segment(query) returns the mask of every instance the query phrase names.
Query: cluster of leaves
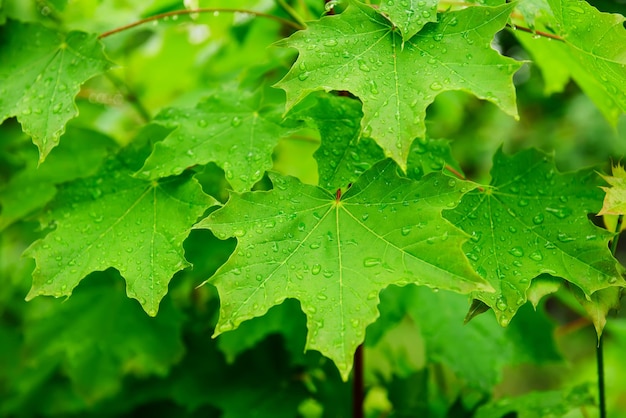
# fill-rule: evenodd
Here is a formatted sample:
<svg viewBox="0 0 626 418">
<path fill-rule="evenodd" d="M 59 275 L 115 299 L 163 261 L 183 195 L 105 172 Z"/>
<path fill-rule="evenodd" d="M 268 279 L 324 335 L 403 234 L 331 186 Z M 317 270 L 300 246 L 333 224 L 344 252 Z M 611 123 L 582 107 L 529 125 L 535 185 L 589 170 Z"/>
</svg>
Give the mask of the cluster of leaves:
<svg viewBox="0 0 626 418">
<path fill-rule="evenodd" d="M 15 1 L 0 2 L 0 118 L 4 141 L 0 143 L 0 216 L 2 273 L 14 281 L 1 296 L 8 306 L 0 313 L 24 328 L 23 341 L 3 325 L 5 359 L 25 355 L 24 364 L 9 364 L 0 378 L 0 394 L 8 397 L 0 412 L 16 415 L 51 382 L 64 382 L 24 415 L 80 413 L 95 402 L 107 413 L 120 414 L 165 402 L 178 413 L 182 404 L 191 415 L 224 410 L 224 416 L 288 416 L 347 415 L 336 399 L 346 392 L 356 348 L 365 342 L 373 387 L 385 388 L 389 408 L 370 391 L 371 411 L 441 415 L 459 408 L 478 417 L 495 417 L 517 410 L 521 416 L 559 416 L 593 402 L 588 385 L 524 398 L 505 404 L 489 400 L 503 365 L 558 360 L 547 318 L 527 308 L 544 306 L 544 296 L 570 288 L 601 336 L 609 310 L 618 306 L 623 268 L 608 247 L 616 234 L 590 222 L 589 214 L 624 215 L 625 175 L 620 166 L 608 177 L 589 169 L 559 172 L 553 155 L 529 147 L 512 155 L 493 147 L 489 176 L 472 154 L 459 158 L 464 135 L 442 135 L 441 128 L 455 119 L 436 112 L 450 99 L 460 121 L 475 106 L 509 121 L 527 116 L 526 108 L 518 110 L 514 77 L 526 62 L 505 55 L 493 42 L 509 42 L 529 55 L 545 79 L 544 93 L 562 92 L 574 81 L 615 128 L 626 110 L 626 32 L 622 15 L 603 13 L 582 0 L 490 0 L 479 3 L 449 4 L 432 0 L 330 3 L 325 11 L 317 2 L 224 2 L 227 7 L 243 7 L 251 13 L 191 13 L 149 29 L 135 29 L 97 36 L 118 20 L 98 21 L 115 7 L 105 1 L 82 11 L 64 0 L 27 4 Z M 439 364 L 445 366 L 471 394 L 427 390 Z M 186 8 L 191 2 L 161 0 L 144 10 L 117 10 L 127 21 Z M 27 307 L 17 301 L 30 268 L 32 275 Z M 151 319 L 120 295 L 118 276 L 125 280 L 127 297 L 137 300 Z M 461 321 L 468 309 L 467 320 L 489 309 L 496 315 L 475 318 L 464 328 Z M 38 296 L 72 297 L 63 306 Z M 617 153 L 606 144 L 601 161 Z M 297 31 L 301 14 L 312 19 Z M 285 342 L 266 338 L 281 333 Z M 17 382 L 4 389 L 2 379 Z M 73 397 L 63 397 L 68 384 Z"/>
</svg>

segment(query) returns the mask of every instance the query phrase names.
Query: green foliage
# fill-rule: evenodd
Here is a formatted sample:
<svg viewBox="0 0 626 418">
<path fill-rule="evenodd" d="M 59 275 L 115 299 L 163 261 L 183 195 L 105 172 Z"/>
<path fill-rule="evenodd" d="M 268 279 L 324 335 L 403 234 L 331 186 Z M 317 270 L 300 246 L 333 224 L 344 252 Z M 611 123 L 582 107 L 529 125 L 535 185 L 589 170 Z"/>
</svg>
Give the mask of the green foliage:
<svg viewBox="0 0 626 418">
<path fill-rule="evenodd" d="M 8 21 L 2 28 L 3 46 L 0 53 L 0 60 L 5 63 L 0 69 L 0 117 L 0 122 L 15 115 L 22 125 L 24 132 L 30 135 L 39 149 L 41 163 L 53 148 L 58 145 L 60 136 L 64 133 L 66 122 L 78 114 L 74 101 L 82 83 L 109 68 L 110 64 L 103 54 L 101 45 L 95 35 L 72 31 L 66 34 L 45 28 L 39 25 Z"/>
<path fill-rule="evenodd" d="M 465 90 L 496 104 L 509 114 L 517 116 L 512 76 L 521 64 L 498 54 L 488 46 L 494 34 L 503 27 L 511 11 L 512 4 L 494 8 L 468 8 L 462 11 L 445 13 L 436 24 L 427 26 L 410 40 L 403 42 L 387 19 L 368 6 L 352 1 L 348 8 L 338 16 L 328 16 L 310 24 L 306 30 L 296 33 L 278 45 L 297 48 L 300 53 L 290 72 L 276 85 L 286 91 L 288 108 L 293 106 L 311 92 L 317 90 L 347 90 L 359 98 L 363 105 L 362 129 L 365 135 L 372 137 L 404 170 L 410 146 L 414 138 L 424 136 L 426 107 L 442 92 L 449 90 Z"/>
<path fill-rule="evenodd" d="M 549 417 L 595 416 L 595 335 L 605 340 L 609 416 L 622 417 L 625 319 L 611 313 L 621 307 L 624 252 L 617 244 L 624 213 L 624 170 L 619 163 L 603 175 L 626 151 L 626 36 L 624 8 L 601 1 L 547 0 L 455 2 L 401 0 L 325 2 L 316 0 L 255 1 L 159 0 L 148 4 L 116 1 L 0 0 L 0 415 L 15 417 L 105 416 L 350 417 L 352 383 L 361 372 L 365 380 L 365 408 L 367 417 Z M 357 350 L 365 355 L 364 370 L 354 358 Z"/>
</svg>

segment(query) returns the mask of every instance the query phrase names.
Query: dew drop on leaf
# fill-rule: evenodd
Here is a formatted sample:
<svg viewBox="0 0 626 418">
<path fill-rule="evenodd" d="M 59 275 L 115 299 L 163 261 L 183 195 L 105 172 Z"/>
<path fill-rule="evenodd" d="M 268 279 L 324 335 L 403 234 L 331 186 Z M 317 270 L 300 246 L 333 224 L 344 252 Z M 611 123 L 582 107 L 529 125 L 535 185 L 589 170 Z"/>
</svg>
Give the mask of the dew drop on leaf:
<svg viewBox="0 0 626 418">
<path fill-rule="evenodd" d="M 525 254 L 524 253 L 521 247 L 514 247 L 509 250 L 509 253 L 516 257 L 521 257 Z"/>
<path fill-rule="evenodd" d="M 505 311 L 508 307 L 508 306 L 503 296 L 499 296 L 496 302 L 496 307 L 501 311 Z"/>
<path fill-rule="evenodd" d="M 369 257 L 364 259 L 363 264 L 366 267 L 374 267 L 380 265 L 382 259 L 378 258 Z"/>
<path fill-rule="evenodd" d="M 438 82 L 433 82 L 430 86 L 431 90 L 436 91 L 438 91 L 442 89 L 444 87 Z"/>
<path fill-rule="evenodd" d="M 311 269 L 312 274 L 314 275 L 318 275 L 321 271 L 321 265 L 319 264 L 314 264 Z"/>
<path fill-rule="evenodd" d="M 544 220 L 544 215 L 540 213 L 533 217 L 532 222 L 536 225 L 542 224 Z"/>
<path fill-rule="evenodd" d="M 543 260 L 543 256 L 540 251 L 533 251 L 529 256 L 532 260 L 537 261 L 541 261 Z"/>
</svg>

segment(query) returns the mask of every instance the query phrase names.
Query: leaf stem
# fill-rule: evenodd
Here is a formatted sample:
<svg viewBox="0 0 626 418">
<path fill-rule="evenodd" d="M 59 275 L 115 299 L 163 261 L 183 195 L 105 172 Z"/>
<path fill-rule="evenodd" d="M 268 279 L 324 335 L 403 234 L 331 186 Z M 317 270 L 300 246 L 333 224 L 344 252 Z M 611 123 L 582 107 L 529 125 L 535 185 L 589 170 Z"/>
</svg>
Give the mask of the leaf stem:
<svg viewBox="0 0 626 418">
<path fill-rule="evenodd" d="M 111 30 L 103 33 L 99 35 L 99 39 L 102 39 L 112 35 L 140 25 L 153 21 L 159 20 L 173 16 L 186 15 L 198 13 L 212 13 L 216 12 L 225 13 L 242 13 L 270 19 L 298 30 L 306 29 L 300 23 L 296 23 L 276 16 L 260 12 L 245 9 L 229 8 L 198 8 L 196 9 L 192 9 L 178 10 L 157 14 Z"/>
<path fill-rule="evenodd" d="M 514 24 L 507 24 L 508 28 L 509 27 L 513 30 L 517 30 L 535 35 L 541 37 L 543 37 L 555 40 L 562 42 L 565 42 L 565 39 L 563 37 L 553 34 L 541 31 L 538 31 L 525 27 Z"/>
<path fill-rule="evenodd" d="M 363 370 L 364 366 L 363 359 L 363 343 L 357 347 L 354 355 L 353 378 L 353 409 L 352 418 L 364 418 L 364 411 L 363 407 L 364 399 L 364 391 Z"/>
<path fill-rule="evenodd" d="M 605 386 L 604 374 L 603 353 L 603 339 L 600 335 L 596 349 L 597 364 L 598 384 L 599 410 L 599 418 L 606 418 Z"/>
<path fill-rule="evenodd" d="M 598 340 L 596 351 L 597 364 L 598 386 L 599 408 L 599 418 L 606 418 L 605 380 L 603 354 L 603 336 L 601 335 Z M 623 215 L 619 215 L 617 221 L 615 231 L 615 235 L 611 243 L 611 247 L 610 247 L 612 255 L 615 256 L 617 249 L 621 229 L 623 221 Z"/>
</svg>

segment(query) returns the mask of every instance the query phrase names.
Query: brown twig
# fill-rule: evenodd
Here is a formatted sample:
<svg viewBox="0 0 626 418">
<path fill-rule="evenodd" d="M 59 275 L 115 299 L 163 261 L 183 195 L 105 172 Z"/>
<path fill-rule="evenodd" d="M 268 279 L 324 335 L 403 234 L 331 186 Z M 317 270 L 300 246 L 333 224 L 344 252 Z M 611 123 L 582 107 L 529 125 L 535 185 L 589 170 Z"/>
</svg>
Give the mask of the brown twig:
<svg viewBox="0 0 626 418">
<path fill-rule="evenodd" d="M 538 31 L 528 28 L 514 24 L 508 24 L 509 27 L 514 30 L 518 30 L 523 32 L 530 33 L 537 36 L 551 39 L 556 40 L 561 42 L 565 42 L 564 38 L 560 36 L 546 32 Z"/>
<path fill-rule="evenodd" d="M 280 23 L 291 27 L 297 30 L 306 29 L 299 24 L 276 16 L 260 12 L 245 9 L 225 8 L 199 8 L 197 9 L 189 9 L 172 11 L 151 16 L 134 22 L 111 30 L 103 33 L 99 35 L 99 40 L 109 36 L 137 26 L 150 22 L 174 16 L 194 14 L 197 13 L 242 13 L 270 19 L 274 20 Z"/>
</svg>

